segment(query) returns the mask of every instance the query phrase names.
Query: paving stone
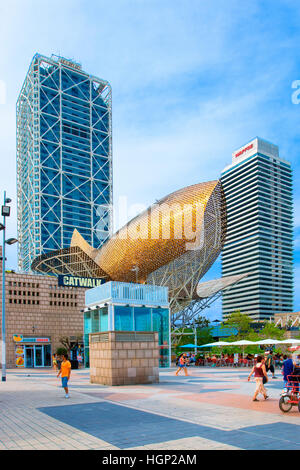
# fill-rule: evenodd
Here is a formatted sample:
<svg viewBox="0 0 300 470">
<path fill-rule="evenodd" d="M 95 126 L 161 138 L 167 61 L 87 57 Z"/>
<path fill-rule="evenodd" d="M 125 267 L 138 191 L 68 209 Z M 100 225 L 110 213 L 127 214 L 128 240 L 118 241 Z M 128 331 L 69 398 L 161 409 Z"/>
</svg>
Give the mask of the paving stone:
<svg viewBox="0 0 300 470">
<path fill-rule="evenodd" d="M 72 371 L 70 386 L 71 399 L 66 400 L 63 392 L 51 370 L 35 371 L 8 370 L 7 381 L 1 385 L 0 449 L 79 449 L 111 450 L 115 449 L 204 450 L 243 449 L 248 450 L 300 450 L 300 414 L 296 407 L 284 415 L 279 409 L 278 403 L 283 384 L 281 380 L 267 384 L 270 400 L 253 403 L 252 398 L 255 384 L 247 381 L 248 370 L 227 369 L 191 368 L 189 377 L 174 377 L 175 369 L 160 370 L 160 383 L 139 386 L 135 385 L 113 387 L 90 384 L 88 370 Z"/>
</svg>

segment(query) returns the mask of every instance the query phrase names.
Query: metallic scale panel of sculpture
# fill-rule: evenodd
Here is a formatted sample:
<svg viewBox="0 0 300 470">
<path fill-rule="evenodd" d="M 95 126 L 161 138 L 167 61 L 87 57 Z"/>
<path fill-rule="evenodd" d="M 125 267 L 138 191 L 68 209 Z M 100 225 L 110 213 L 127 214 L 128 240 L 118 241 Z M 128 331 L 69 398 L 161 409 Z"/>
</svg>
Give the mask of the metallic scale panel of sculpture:
<svg viewBox="0 0 300 470">
<path fill-rule="evenodd" d="M 222 250 L 226 235 L 226 205 L 223 190 L 220 181 L 213 181 L 189 186 L 172 193 L 153 205 L 129 222 L 117 232 L 98 250 L 91 247 L 75 229 L 70 248 L 57 251 L 37 258 L 32 265 L 32 270 L 45 273 L 68 274 L 79 276 L 98 277 L 123 282 L 138 282 L 168 287 L 172 314 L 180 311 L 198 297 L 196 291 L 199 281 L 212 265 Z"/>
</svg>

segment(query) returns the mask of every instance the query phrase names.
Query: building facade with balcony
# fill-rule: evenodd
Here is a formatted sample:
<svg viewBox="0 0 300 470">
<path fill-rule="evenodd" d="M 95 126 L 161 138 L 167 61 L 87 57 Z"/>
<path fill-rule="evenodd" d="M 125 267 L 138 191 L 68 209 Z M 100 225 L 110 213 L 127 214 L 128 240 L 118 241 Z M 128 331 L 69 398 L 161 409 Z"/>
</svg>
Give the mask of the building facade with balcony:
<svg viewBox="0 0 300 470">
<path fill-rule="evenodd" d="M 227 235 L 222 255 L 222 276 L 250 273 L 247 277 L 223 294 L 223 314 L 224 318 L 236 310 L 249 314 L 255 321 L 268 320 L 278 313 L 291 312 L 293 308 L 293 214 L 292 171 L 290 163 L 279 156 L 279 150 L 277 146 L 258 138 L 256 138 L 232 154 L 232 164 L 223 170 L 221 179 L 225 194 L 227 209 Z"/>
</svg>

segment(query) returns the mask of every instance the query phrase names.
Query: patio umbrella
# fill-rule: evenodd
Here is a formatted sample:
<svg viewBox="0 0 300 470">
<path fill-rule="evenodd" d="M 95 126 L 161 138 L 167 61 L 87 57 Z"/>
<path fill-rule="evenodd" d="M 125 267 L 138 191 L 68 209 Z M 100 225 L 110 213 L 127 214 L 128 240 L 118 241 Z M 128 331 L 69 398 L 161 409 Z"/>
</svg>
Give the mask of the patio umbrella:
<svg viewBox="0 0 300 470">
<path fill-rule="evenodd" d="M 288 348 L 289 351 L 295 351 L 300 350 L 300 345 L 296 346 L 298 345 L 295 345 Z"/>
<path fill-rule="evenodd" d="M 256 344 L 252 341 L 246 340 L 237 340 L 239 341 L 235 341 L 231 343 L 231 345 L 238 346 L 244 346 Z"/>
<path fill-rule="evenodd" d="M 199 347 L 197 345 L 193 344 L 186 344 L 188 345 L 179 346 L 182 348 L 192 348 Z"/>
<path fill-rule="evenodd" d="M 227 346 L 231 344 L 227 342 L 219 341 L 220 342 L 216 342 L 205 344 L 197 347 L 200 348 L 207 347 L 220 346 L 224 346 L 226 345 Z"/>
<path fill-rule="evenodd" d="M 293 339 L 289 339 L 281 340 L 280 343 L 283 344 L 291 344 L 300 345 L 300 341 L 299 339 L 295 339 L 291 338 Z"/>
<path fill-rule="evenodd" d="M 254 342 L 247 340 L 240 340 L 238 341 L 232 342 L 231 345 L 238 346 L 242 346 L 243 351 L 242 353 L 244 359 L 244 352 L 245 346 L 256 344 Z"/>
<path fill-rule="evenodd" d="M 253 342 L 252 344 L 261 345 L 269 345 L 278 344 L 282 344 L 282 342 L 281 340 L 271 339 L 269 338 L 267 339 Z M 299 343 L 300 345 L 300 340 Z"/>
</svg>

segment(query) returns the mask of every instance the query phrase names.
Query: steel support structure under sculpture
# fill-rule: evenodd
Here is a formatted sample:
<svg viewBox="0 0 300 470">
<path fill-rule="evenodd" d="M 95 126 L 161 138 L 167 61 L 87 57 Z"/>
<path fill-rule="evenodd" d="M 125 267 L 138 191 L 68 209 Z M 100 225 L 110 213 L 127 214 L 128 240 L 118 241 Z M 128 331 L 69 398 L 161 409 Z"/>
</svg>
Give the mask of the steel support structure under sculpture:
<svg viewBox="0 0 300 470">
<path fill-rule="evenodd" d="M 172 345 L 176 345 L 185 334 L 186 336 L 185 328 L 194 328 L 198 318 L 201 314 L 201 312 L 212 305 L 217 300 L 221 297 L 223 293 L 229 291 L 232 287 L 236 285 L 243 279 L 249 276 L 252 273 L 244 273 L 246 274 L 238 275 L 228 276 L 198 284 L 196 291 L 197 298 L 192 300 L 187 306 L 180 311 L 173 313 L 171 321 L 172 335 Z"/>
</svg>

